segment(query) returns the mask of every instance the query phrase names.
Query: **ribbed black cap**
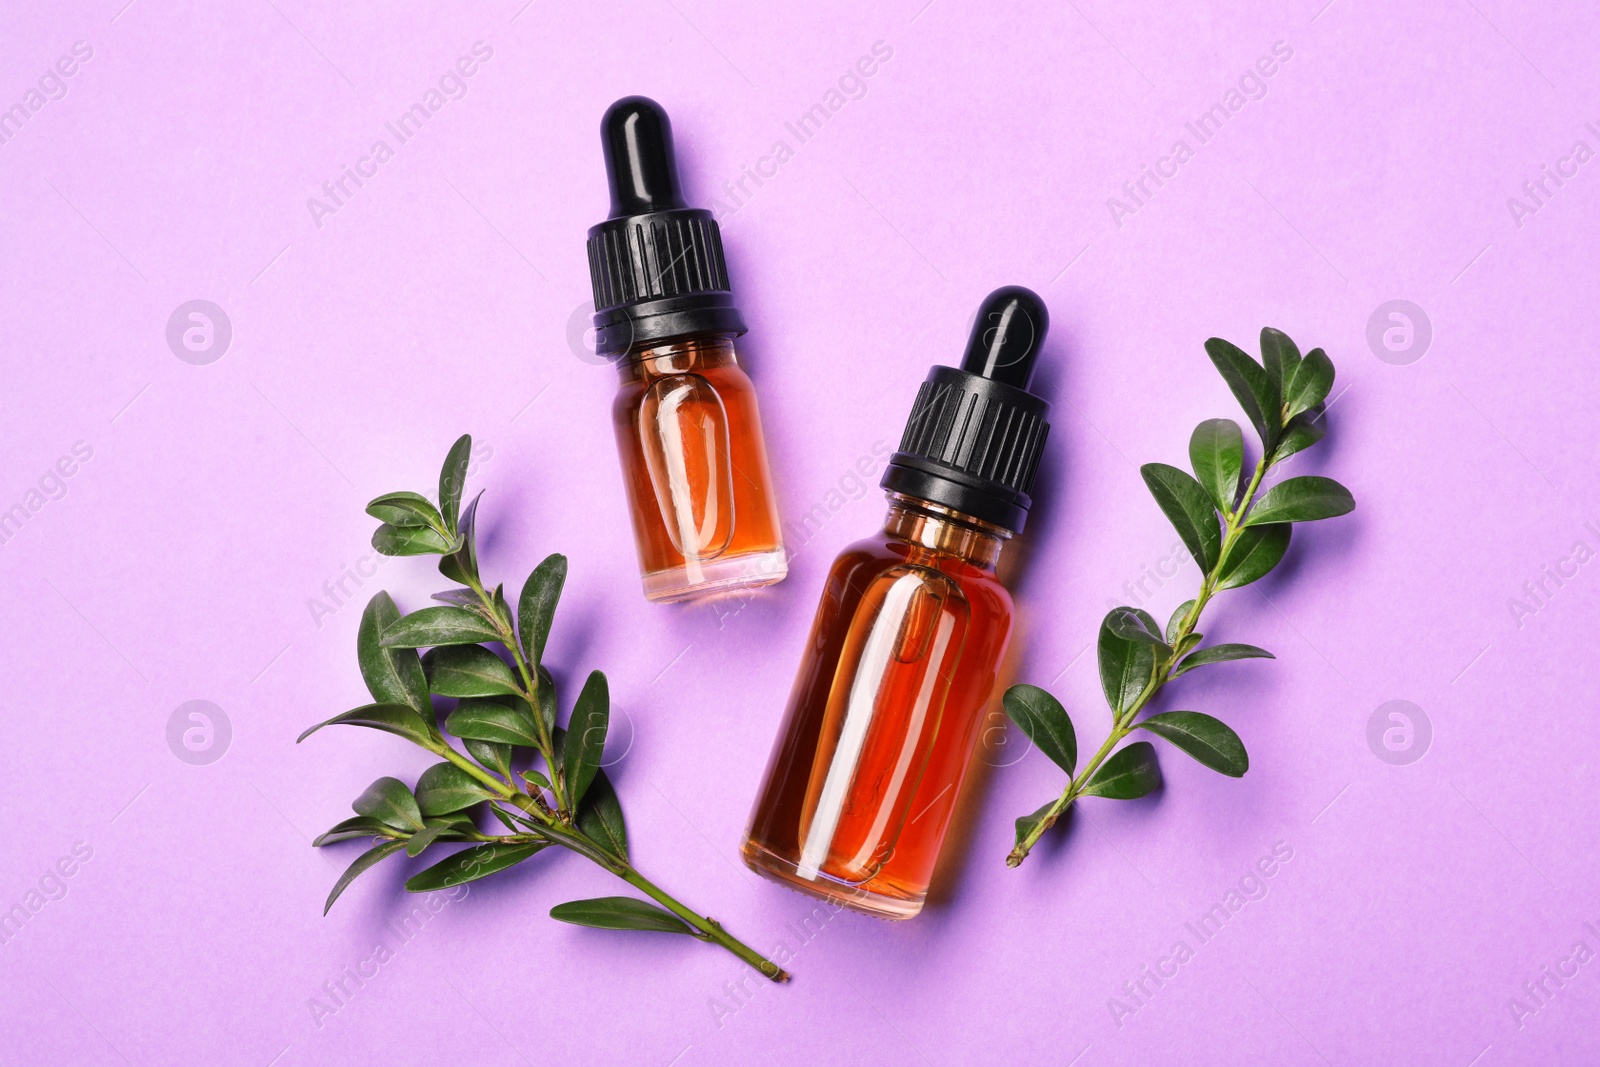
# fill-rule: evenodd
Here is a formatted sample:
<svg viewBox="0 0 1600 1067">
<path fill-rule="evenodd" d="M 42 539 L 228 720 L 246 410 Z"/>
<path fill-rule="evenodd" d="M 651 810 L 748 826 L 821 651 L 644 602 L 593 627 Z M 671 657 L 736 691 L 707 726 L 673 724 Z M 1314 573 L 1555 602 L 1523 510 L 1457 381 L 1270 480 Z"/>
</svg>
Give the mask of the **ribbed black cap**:
<svg viewBox="0 0 1600 1067">
<path fill-rule="evenodd" d="M 918 395 L 898 450 L 893 456 L 880 484 L 887 490 L 936 503 L 1016 533 L 1022 530 L 1031 501 L 1030 494 L 1049 427 L 1047 402 L 1027 390 L 1048 328 L 1048 313 L 1040 297 L 1022 286 L 1006 286 L 991 293 L 980 307 L 960 369 L 933 366 Z"/>
<path fill-rule="evenodd" d="M 602 118 L 601 135 L 611 195 L 610 218 L 588 230 L 588 254 L 594 293 L 596 348 L 601 355 L 619 356 L 638 344 L 699 333 L 743 334 L 747 329 L 731 295 L 718 225 L 708 210 L 686 208 L 680 193 L 670 123 L 658 103 L 635 95 L 615 102 Z"/>
</svg>

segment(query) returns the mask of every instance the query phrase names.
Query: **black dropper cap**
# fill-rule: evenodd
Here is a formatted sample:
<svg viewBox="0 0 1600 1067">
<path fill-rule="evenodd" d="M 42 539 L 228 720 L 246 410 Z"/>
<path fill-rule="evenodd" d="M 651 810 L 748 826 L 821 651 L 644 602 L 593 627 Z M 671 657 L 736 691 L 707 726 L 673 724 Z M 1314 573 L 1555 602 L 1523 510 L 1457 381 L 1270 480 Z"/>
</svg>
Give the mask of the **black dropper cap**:
<svg viewBox="0 0 1600 1067">
<path fill-rule="evenodd" d="M 601 121 L 601 136 L 611 196 L 610 218 L 588 230 L 588 251 L 594 295 L 597 353 L 616 357 L 638 344 L 703 333 L 743 334 L 747 329 L 731 295 L 718 227 L 709 210 L 686 208 L 680 191 L 669 118 L 657 103 L 639 95 L 614 102 Z"/>
<path fill-rule="evenodd" d="M 1023 286 L 1006 286 L 992 292 L 980 307 L 960 369 L 935 365 L 921 387 L 898 450 L 893 456 L 880 484 L 887 490 L 941 505 L 1013 532 L 1021 532 L 1031 501 L 1030 494 L 1048 430 L 1048 403 L 1028 389 L 1048 327 L 1048 312 L 1039 296 Z"/>
</svg>

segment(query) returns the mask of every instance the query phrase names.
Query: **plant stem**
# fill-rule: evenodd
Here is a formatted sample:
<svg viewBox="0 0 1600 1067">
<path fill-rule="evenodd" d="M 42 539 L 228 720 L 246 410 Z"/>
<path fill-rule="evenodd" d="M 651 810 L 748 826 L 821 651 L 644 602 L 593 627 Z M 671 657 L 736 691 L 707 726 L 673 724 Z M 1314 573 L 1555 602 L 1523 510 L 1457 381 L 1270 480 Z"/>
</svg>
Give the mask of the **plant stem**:
<svg viewBox="0 0 1600 1067">
<path fill-rule="evenodd" d="M 630 866 L 620 877 L 655 900 L 698 931 L 697 936 L 704 940 L 717 943 L 760 972 L 771 981 L 783 984 L 791 979 L 790 973 L 726 932 L 722 925 L 710 917 L 695 914 Z"/>
<path fill-rule="evenodd" d="M 573 815 L 566 802 L 563 775 L 554 758 L 553 743 L 538 700 L 538 672 L 528 664 L 516 635 L 500 616 L 493 599 L 486 591 L 477 575 L 469 575 L 470 586 L 479 599 L 499 634 L 501 642 L 512 655 L 523 683 L 523 695 L 529 705 L 540 740 L 539 750 L 546 763 L 559 817 L 569 823 Z"/>
<path fill-rule="evenodd" d="M 1007 856 L 1006 864 L 1013 869 L 1021 864 L 1041 837 L 1079 796 L 1100 766 L 1116 747 L 1136 726 L 1135 719 L 1170 679 L 1180 657 L 1174 654 L 1156 659 L 1150 679 L 1138 696 L 1121 715 L 1114 718 L 1111 732 L 1092 758 L 1069 782 L 1059 797 Z M 1217 590 L 1216 586 L 1229 555 L 1244 527 L 1244 519 L 1265 475 L 1276 460 L 1269 451 L 1258 462 L 1242 497 L 1236 507 L 1226 513 L 1224 533 L 1216 564 L 1203 575 L 1201 587 L 1172 640 L 1170 647 L 1175 650 L 1194 632 L 1204 609 Z"/>
<path fill-rule="evenodd" d="M 711 917 L 699 915 L 654 883 L 625 860 L 606 851 L 577 829 L 565 825 L 548 813 L 539 811 L 526 794 L 519 794 L 509 800 L 541 822 L 544 835 L 554 842 L 589 859 L 624 881 L 645 893 L 691 927 L 699 939 L 717 944 L 755 968 L 772 982 L 788 982 L 792 976 L 775 963 L 727 932 L 723 926 Z"/>
<path fill-rule="evenodd" d="M 539 805 L 535 797 L 501 781 L 478 767 L 448 744 L 443 744 L 437 752 L 490 788 L 505 802 L 525 813 L 541 827 L 537 837 L 560 845 L 590 860 L 648 895 L 690 926 L 701 940 L 717 944 L 752 966 L 773 982 L 787 982 L 792 976 L 775 963 L 727 932 L 716 920 L 696 913 L 652 882 L 625 860 L 612 855 L 567 821 Z M 498 835 L 484 840 L 497 841 L 534 839 L 536 835 Z"/>
<path fill-rule="evenodd" d="M 483 770 L 474 762 L 461 754 L 453 747 L 446 742 L 441 741 L 434 751 L 456 766 L 492 789 L 503 797 L 509 799 L 515 789 L 495 776 Z"/>
</svg>

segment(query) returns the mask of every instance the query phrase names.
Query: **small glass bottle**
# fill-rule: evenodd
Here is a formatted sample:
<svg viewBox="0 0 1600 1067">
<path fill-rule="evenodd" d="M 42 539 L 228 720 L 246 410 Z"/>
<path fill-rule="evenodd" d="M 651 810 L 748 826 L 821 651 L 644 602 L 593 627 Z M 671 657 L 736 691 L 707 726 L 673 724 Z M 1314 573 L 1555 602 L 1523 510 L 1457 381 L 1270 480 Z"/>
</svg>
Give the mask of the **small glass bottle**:
<svg viewBox="0 0 1600 1067">
<path fill-rule="evenodd" d="M 961 369 L 935 366 L 920 390 L 901 443 L 883 478 L 891 506 L 882 532 L 845 548 L 830 570 L 788 707 L 741 850 L 747 865 L 768 878 L 870 914 L 896 920 L 920 912 L 1012 631 L 1013 604 L 994 572 L 1003 542 L 1022 528 L 1047 430 L 1048 404 L 1027 389 L 1047 326 L 1047 310 L 1034 292 L 1015 286 L 995 290 L 981 307 Z"/>
<path fill-rule="evenodd" d="M 730 290 L 718 226 L 708 210 L 686 208 L 680 192 L 669 120 L 658 104 L 640 96 L 613 103 L 602 120 L 601 132 L 611 196 L 610 218 L 589 230 L 588 251 L 594 291 L 597 352 L 616 360 L 620 378 L 613 419 L 646 598 L 658 602 L 678 601 L 777 582 L 788 572 L 754 389 L 738 362 L 732 340 L 747 331 Z"/>
</svg>

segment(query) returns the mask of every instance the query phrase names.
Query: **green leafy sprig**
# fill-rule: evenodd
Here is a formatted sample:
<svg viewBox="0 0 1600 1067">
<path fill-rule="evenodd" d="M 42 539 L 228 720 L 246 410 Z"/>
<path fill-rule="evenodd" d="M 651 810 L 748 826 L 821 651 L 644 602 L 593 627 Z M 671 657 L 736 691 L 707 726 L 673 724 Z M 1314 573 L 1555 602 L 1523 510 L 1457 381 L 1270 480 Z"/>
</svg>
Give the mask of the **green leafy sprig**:
<svg viewBox="0 0 1600 1067">
<path fill-rule="evenodd" d="M 1249 756 L 1237 734 L 1220 720 L 1201 712 L 1178 710 L 1139 718 L 1164 687 L 1178 676 L 1205 665 L 1250 658 L 1273 658 L 1270 652 L 1249 644 L 1223 643 L 1202 647 L 1198 622 L 1215 593 L 1252 583 L 1274 569 L 1288 549 L 1294 523 L 1334 517 L 1352 511 L 1356 503 L 1343 485 L 1319 475 L 1289 478 L 1260 493 L 1264 478 L 1277 464 L 1323 439 L 1325 404 L 1335 377 L 1334 365 L 1320 347 L 1302 355 L 1288 335 L 1268 327 L 1261 332 L 1261 363 L 1225 339 L 1209 338 L 1204 347 L 1260 438 L 1262 454 L 1246 482 L 1243 433 L 1232 419 L 1209 419 L 1194 429 L 1189 448 L 1193 475 L 1169 464 L 1149 463 L 1140 469 L 1143 480 L 1204 574 L 1198 594 L 1178 607 L 1164 628 L 1145 610 L 1116 607 L 1104 618 L 1096 641 L 1100 678 L 1114 721 L 1108 737 L 1081 770 L 1077 770 L 1077 740 L 1072 721 L 1058 699 L 1034 685 L 1013 685 L 1003 696 L 1003 708 L 1037 747 L 1070 777 L 1061 795 L 1016 822 L 1016 843 L 1007 858 L 1008 867 L 1020 865 L 1040 838 L 1080 796 L 1133 799 L 1147 795 L 1162 783 L 1154 746 L 1145 739 L 1117 747 L 1134 730 L 1143 730 L 1174 745 L 1209 768 L 1237 778 L 1247 772 Z"/>
<path fill-rule="evenodd" d="M 524 862 L 554 845 L 582 855 L 656 902 L 621 896 L 567 902 L 550 909 L 553 919 L 590 927 L 686 934 L 720 945 L 776 982 L 788 981 L 789 973 L 727 932 L 718 922 L 691 910 L 641 874 L 631 863 L 621 802 L 601 766 L 609 720 L 609 689 L 603 672 L 591 672 L 562 728 L 554 679 L 541 662 L 568 568 L 565 556 L 553 554 L 537 565 L 524 584 L 514 614 L 501 585 L 490 591 L 479 577 L 474 535 L 478 497 L 460 508 L 472 441 L 465 435 L 452 446 L 441 473 L 438 506 L 418 493 L 396 492 L 377 497 L 365 509 L 384 523 L 373 534 L 372 545 L 385 555 L 439 555 L 439 570 L 461 586 L 434 596 L 444 604 L 402 615 L 386 591 L 375 595 L 365 609 L 358 633 L 359 668 L 375 701 L 307 729 L 299 741 L 325 726 L 340 724 L 373 728 L 403 737 L 443 759 L 422 773 L 414 789 L 394 777 L 379 778 L 353 802 L 356 814 L 315 839 L 317 847 L 365 836 L 374 840 L 334 884 L 324 913 L 360 874 L 401 851 L 411 859 L 447 844 L 467 845 L 408 878 L 408 891 L 431 892 L 474 881 Z M 441 729 L 431 698 L 456 699 Z M 482 833 L 477 816 L 486 811 L 506 832 Z M 492 651 L 490 644 L 503 646 L 512 663 Z"/>
</svg>

